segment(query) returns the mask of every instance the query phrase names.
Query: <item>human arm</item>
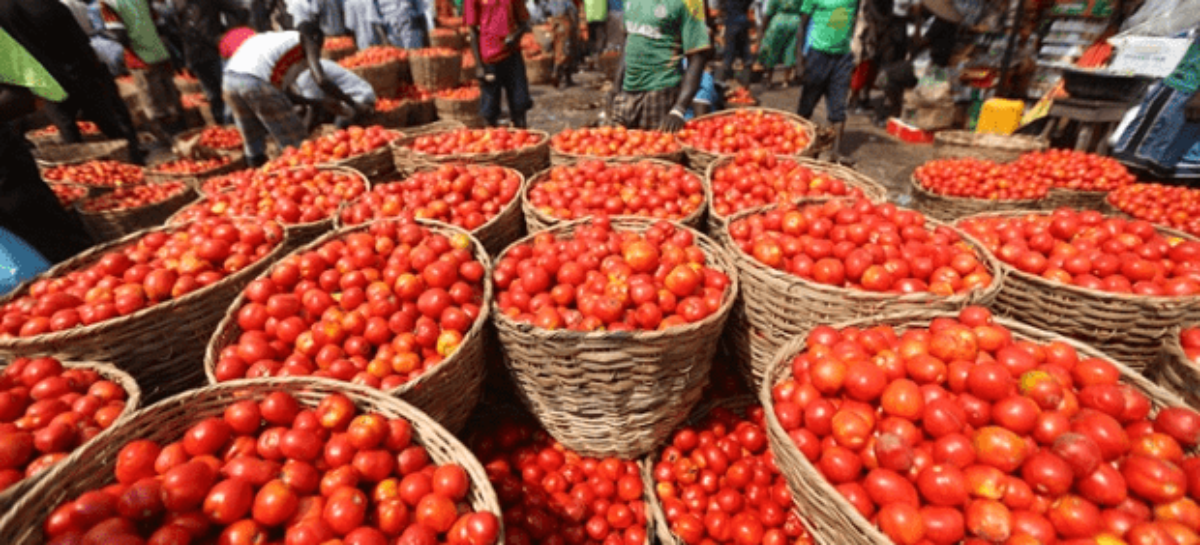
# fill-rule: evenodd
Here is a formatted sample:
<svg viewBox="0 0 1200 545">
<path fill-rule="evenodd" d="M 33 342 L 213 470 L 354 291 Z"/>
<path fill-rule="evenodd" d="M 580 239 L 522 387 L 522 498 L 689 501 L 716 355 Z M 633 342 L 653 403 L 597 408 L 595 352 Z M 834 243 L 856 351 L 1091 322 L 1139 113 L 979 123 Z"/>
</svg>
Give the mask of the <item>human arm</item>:
<svg viewBox="0 0 1200 545">
<path fill-rule="evenodd" d="M 324 37 L 315 19 L 299 23 L 298 28 L 301 38 L 301 43 L 309 69 L 316 84 L 326 95 L 334 98 L 352 107 L 358 108 L 356 103 L 330 79 L 326 75 L 321 63 L 321 49 L 323 45 Z"/>
<path fill-rule="evenodd" d="M 514 49 L 518 47 L 522 36 L 531 30 L 530 17 L 523 0 L 508 0 L 512 2 L 512 12 L 518 24 L 515 29 L 506 36 L 504 43 L 506 49 Z"/>
<path fill-rule="evenodd" d="M 712 53 L 711 47 L 687 54 L 687 69 L 682 80 L 679 95 L 669 115 L 664 119 L 661 129 L 665 132 L 673 133 L 683 128 L 685 123 L 684 114 L 691 105 L 694 98 L 699 89 L 706 65 Z"/>
<path fill-rule="evenodd" d="M 806 40 L 806 33 L 811 20 L 811 13 L 801 13 L 797 32 L 795 77 L 802 80 L 806 69 L 806 60 L 804 54 L 804 48 Z"/>
<path fill-rule="evenodd" d="M 476 78 L 483 81 L 493 81 L 495 77 L 491 69 L 482 60 L 482 56 L 480 52 L 480 34 L 478 26 L 471 26 L 471 52 L 475 60 L 476 68 Z"/>
</svg>

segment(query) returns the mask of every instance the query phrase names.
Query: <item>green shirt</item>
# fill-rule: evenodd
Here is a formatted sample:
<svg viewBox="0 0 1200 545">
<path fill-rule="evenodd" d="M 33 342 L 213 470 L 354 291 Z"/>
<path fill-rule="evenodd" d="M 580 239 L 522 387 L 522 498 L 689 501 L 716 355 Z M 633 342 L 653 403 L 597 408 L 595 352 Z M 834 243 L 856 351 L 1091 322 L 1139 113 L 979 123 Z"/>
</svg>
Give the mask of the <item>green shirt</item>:
<svg viewBox="0 0 1200 545">
<path fill-rule="evenodd" d="M 628 92 L 656 91 L 680 85 L 682 78 L 680 67 L 683 55 L 710 48 L 711 44 L 705 23 L 705 0 L 641 0 L 627 3 L 624 13 L 624 20 L 627 36 L 625 52 L 625 73 L 622 88 Z"/>
<path fill-rule="evenodd" d="M 601 22 L 606 21 L 608 8 L 607 0 L 584 0 L 584 9 L 587 22 Z"/>
<path fill-rule="evenodd" d="M 145 63 L 151 65 L 169 60 L 169 53 L 157 33 L 153 16 L 147 0 L 101 0 L 101 13 L 107 29 L 124 29 L 128 34 L 134 54 Z"/>
<path fill-rule="evenodd" d="M 1200 40 L 1193 42 L 1177 66 L 1164 82 L 1164 84 L 1184 94 L 1193 94 L 1200 90 Z"/>
<path fill-rule="evenodd" d="M 848 54 L 851 50 L 851 39 L 853 34 L 857 4 L 857 0 L 805 0 L 800 10 L 802 14 L 812 16 L 808 40 L 812 49 L 828 54 L 835 55 Z"/>
<path fill-rule="evenodd" d="M 5 31 L 0 28 L 0 51 L 6 51 L 6 59 L 0 63 L 0 83 L 21 87 L 28 89 L 37 96 L 50 101 L 61 102 L 69 96 L 61 86 L 32 55 Z"/>
</svg>

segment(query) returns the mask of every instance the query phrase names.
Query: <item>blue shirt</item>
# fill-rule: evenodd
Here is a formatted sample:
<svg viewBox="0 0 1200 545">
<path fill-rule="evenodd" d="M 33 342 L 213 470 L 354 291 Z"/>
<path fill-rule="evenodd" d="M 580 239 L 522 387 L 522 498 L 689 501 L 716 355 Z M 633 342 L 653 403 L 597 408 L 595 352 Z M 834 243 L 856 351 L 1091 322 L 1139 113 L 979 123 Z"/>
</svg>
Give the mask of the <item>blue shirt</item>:
<svg viewBox="0 0 1200 545">
<path fill-rule="evenodd" d="M 49 269 L 50 265 L 42 256 L 22 239 L 0 226 L 0 295 L 8 293 L 25 281 Z"/>
<path fill-rule="evenodd" d="M 379 25 L 383 22 L 374 0 L 345 0 L 344 6 L 344 20 L 346 28 L 355 35 L 357 48 L 361 50 L 376 45 L 381 45 L 374 32 L 374 25 Z"/>
<path fill-rule="evenodd" d="M 717 92 L 715 86 L 715 80 L 710 72 L 705 71 L 702 76 L 701 84 L 696 94 L 693 99 L 693 103 L 698 102 L 706 104 L 714 109 L 718 102 Z M 686 120 L 690 120 L 694 118 L 694 112 L 691 106 L 684 115 Z"/>
</svg>

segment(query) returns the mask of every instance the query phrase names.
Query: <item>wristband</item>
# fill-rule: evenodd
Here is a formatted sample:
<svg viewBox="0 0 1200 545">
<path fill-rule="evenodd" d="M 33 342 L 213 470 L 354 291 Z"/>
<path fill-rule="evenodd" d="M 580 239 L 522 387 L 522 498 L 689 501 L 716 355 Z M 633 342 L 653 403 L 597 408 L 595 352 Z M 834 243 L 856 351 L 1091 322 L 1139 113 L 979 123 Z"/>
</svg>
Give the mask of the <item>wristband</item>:
<svg viewBox="0 0 1200 545">
<path fill-rule="evenodd" d="M 673 108 L 670 112 L 670 115 L 672 115 L 682 119 L 686 118 L 684 113 L 680 108 L 676 107 L 677 108 Z"/>
</svg>

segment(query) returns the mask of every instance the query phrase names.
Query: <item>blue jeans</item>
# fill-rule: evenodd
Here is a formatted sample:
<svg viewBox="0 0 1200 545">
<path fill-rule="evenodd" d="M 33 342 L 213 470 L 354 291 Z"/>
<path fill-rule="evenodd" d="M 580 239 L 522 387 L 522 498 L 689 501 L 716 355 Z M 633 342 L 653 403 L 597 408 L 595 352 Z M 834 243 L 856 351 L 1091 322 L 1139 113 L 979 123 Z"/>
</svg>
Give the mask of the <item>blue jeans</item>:
<svg viewBox="0 0 1200 545">
<path fill-rule="evenodd" d="M 810 50 L 805 55 L 805 71 L 802 83 L 803 87 L 797 112 L 802 117 L 810 119 L 822 95 L 826 100 L 828 122 L 832 124 L 840 123 L 846 120 L 846 105 L 849 94 L 851 77 L 856 66 L 852 54 L 831 55 L 817 50 Z"/>
<path fill-rule="evenodd" d="M 482 81 L 481 88 L 480 115 L 492 126 L 496 125 L 501 109 L 502 90 L 507 96 L 510 115 L 514 122 L 524 118 L 525 114 L 533 105 L 529 90 L 529 85 L 523 60 L 519 53 L 515 53 L 496 63 L 487 66 L 495 76 L 494 81 Z"/>
<path fill-rule="evenodd" d="M 735 14 L 729 16 L 726 21 L 725 36 L 725 41 L 721 79 L 725 79 L 729 77 L 735 59 L 743 59 L 743 69 L 748 69 L 751 60 L 749 30 L 753 27 L 745 14 Z"/>
<path fill-rule="evenodd" d="M 228 72 L 223 77 L 224 98 L 232 111 L 235 123 L 243 137 L 247 161 L 253 166 L 260 164 L 266 157 L 266 137 L 269 133 L 277 142 L 281 148 L 296 147 L 308 136 L 301 118 L 294 112 L 292 102 L 283 92 L 268 82 L 253 76 Z"/>
</svg>

